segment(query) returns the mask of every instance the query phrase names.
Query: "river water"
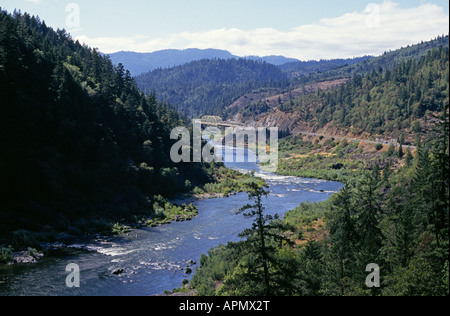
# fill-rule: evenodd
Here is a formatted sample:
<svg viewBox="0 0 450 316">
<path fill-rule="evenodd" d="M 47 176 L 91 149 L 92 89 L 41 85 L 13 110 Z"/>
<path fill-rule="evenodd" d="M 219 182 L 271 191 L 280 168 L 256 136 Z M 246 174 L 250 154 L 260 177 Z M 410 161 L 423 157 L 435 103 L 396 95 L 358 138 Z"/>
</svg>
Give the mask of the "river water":
<svg viewBox="0 0 450 316">
<path fill-rule="evenodd" d="M 59 249 L 36 264 L 26 265 L 18 265 L 0 268 L 0 296 L 145 296 L 161 294 L 166 290 L 178 288 L 184 279 L 190 279 L 190 275 L 186 275 L 184 271 L 190 260 L 198 262 L 191 267 L 195 272 L 201 255 L 214 247 L 233 241 L 239 241 L 238 233 L 251 226 L 252 220 L 235 214 L 241 207 L 249 203 L 247 194 L 242 193 L 226 198 L 202 200 L 193 203 L 199 208 L 199 216 L 191 221 L 176 223 L 159 227 L 134 230 L 125 235 L 108 239 L 102 239 L 88 243 L 71 244 L 69 248 Z M 288 211 L 293 209 L 303 202 L 317 202 L 326 200 L 343 187 L 341 183 L 320 180 L 281 176 L 269 173 L 262 172 L 257 164 L 246 158 L 246 163 L 225 163 L 228 167 L 247 172 L 254 170 L 257 176 L 263 177 L 268 182 L 270 195 L 263 200 L 268 214 L 277 214 L 281 216 Z M 66 266 L 72 263 L 78 264 L 80 271 L 80 287 L 66 287 L 66 279 L 71 272 L 66 272 Z M 235 155 L 253 156 L 252 152 L 237 149 Z M 117 269 L 123 269 L 123 273 L 117 276 L 112 273 Z"/>
</svg>

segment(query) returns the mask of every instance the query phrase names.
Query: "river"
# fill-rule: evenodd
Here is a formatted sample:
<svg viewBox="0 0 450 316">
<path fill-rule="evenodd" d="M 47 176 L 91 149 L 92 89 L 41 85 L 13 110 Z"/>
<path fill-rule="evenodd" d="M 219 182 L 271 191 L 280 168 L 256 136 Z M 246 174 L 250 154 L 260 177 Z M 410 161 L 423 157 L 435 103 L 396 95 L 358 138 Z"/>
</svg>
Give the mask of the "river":
<svg viewBox="0 0 450 316">
<path fill-rule="evenodd" d="M 191 275 L 186 275 L 184 271 L 191 259 L 198 263 L 191 267 L 195 272 L 201 255 L 208 252 L 211 248 L 233 241 L 239 241 L 238 233 L 251 226 L 252 219 L 245 218 L 243 214 L 236 215 L 236 211 L 249 202 L 247 194 L 242 193 L 230 197 L 195 201 L 200 213 L 198 217 L 191 221 L 176 223 L 159 227 L 134 230 L 125 235 L 86 243 L 73 244 L 69 247 L 56 250 L 35 264 L 27 265 L 17 265 L 0 268 L 0 296 L 147 296 L 161 294 L 166 290 L 178 288 L 184 279 L 190 279 Z M 262 172 L 257 164 L 249 162 L 247 158 L 245 163 L 226 163 L 227 167 L 247 172 L 254 170 L 257 176 L 263 177 L 268 182 L 270 194 L 264 201 L 267 213 L 282 215 L 298 206 L 302 202 L 317 202 L 326 200 L 343 187 L 341 183 L 320 180 L 281 176 L 269 173 Z M 66 287 L 66 279 L 71 272 L 66 272 L 66 266 L 72 263 L 78 264 L 80 271 L 80 287 Z M 253 152 L 236 150 L 237 155 L 251 156 Z M 116 269 L 123 269 L 123 273 L 119 275 L 112 274 Z"/>
</svg>

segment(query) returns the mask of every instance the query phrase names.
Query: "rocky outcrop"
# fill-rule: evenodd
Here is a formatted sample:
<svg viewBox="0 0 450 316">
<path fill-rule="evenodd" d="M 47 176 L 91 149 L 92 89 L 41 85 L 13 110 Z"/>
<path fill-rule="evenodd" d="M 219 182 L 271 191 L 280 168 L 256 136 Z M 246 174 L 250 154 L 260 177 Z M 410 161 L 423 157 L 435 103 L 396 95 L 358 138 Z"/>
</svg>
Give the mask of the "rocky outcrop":
<svg viewBox="0 0 450 316">
<path fill-rule="evenodd" d="M 112 273 L 114 275 L 118 276 L 124 273 L 126 271 L 122 268 L 117 268 L 119 269 L 115 269 Z"/>
<path fill-rule="evenodd" d="M 11 263 L 12 264 L 32 264 L 37 263 L 39 259 L 43 257 L 44 255 L 40 253 L 28 251 L 19 251 L 21 252 L 17 252 L 13 253 L 13 259 Z"/>
</svg>

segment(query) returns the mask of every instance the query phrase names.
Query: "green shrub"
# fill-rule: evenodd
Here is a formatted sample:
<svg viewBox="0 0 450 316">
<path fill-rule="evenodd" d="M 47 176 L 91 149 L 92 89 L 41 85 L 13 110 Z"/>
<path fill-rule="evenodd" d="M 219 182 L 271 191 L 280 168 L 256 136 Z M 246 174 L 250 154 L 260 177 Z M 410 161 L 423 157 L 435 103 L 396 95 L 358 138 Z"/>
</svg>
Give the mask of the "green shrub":
<svg viewBox="0 0 450 316">
<path fill-rule="evenodd" d="M 129 227 L 124 225 L 120 225 L 119 223 L 115 223 L 112 228 L 112 233 L 116 235 L 122 234 L 126 233 L 130 231 L 130 229 Z"/>
<path fill-rule="evenodd" d="M 191 181 L 187 180 L 185 182 L 185 189 L 188 193 L 192 188 L 192 184 Z"/>
<path fill-rule="evenodd" d="M 203 194 L 205 193 L 202 189 L 197 186 L 197 188 L 196 186 L 193 190 L 193 194 Z"/>
<path fill-rule="evenodd" d="M 12 252 L 12 247 L 10 246 L 6 247 L 1 247 L 0 250 L 0 264 L 6 264 L 12 261 L 13 257 Z"/>
</svg>

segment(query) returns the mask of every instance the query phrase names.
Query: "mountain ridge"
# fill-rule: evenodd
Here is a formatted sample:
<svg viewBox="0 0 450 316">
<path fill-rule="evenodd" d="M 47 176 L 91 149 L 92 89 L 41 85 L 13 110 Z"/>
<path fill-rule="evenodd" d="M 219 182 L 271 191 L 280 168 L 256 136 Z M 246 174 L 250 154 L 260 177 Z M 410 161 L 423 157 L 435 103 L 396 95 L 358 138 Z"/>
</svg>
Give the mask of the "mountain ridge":
<svg viewBox="0 0 450 316">
<path fill-rule="evenodd" d="M 139 75 L 134 78 L 138 88 L 148 95 L 154 93 L 162 100 L 176 107 L 190 117 L 201 115 L 223 115 L 224 105 L 229 105 L 242 95 L 256 89 L 264 87 L 287 88 L 287 75 L 274 65 L 245 59 L 215 59 L 204 59 L 165 69 L 158 69 Z"/>
<path fill-rule="evenodd" d="M 161 68 L 164 69 L 182 65 L 194 61 L 205 59 L 247 59 L 255 61 L 266 62 L 278 66 L 292 62 L 298 62 L 299 60 L 292 58 L 288 58 L 283 56 L 273 55 L 261 57 L 252 55 L 243 57 L 231 54 L 229 51 L 211 48 L 209 49 L 204 49 L 190 48 L 185 50 L 171 49 L 161 50 L 148 53 L 142 53 L 130 51 L 121 51 L 107 55 L 111 58 L 113 64 L 117 65 L 121 62 L 131 73 L 133 77 L 141 74 Z"/>
</svg>

